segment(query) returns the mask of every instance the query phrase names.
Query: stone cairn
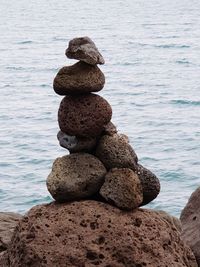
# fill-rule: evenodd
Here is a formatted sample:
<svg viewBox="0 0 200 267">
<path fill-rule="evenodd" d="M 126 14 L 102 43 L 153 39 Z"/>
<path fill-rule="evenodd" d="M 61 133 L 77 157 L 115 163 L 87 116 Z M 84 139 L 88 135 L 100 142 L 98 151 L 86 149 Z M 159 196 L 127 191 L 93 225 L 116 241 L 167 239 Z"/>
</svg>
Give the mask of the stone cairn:
<svg viewBox="0 0 200 267">
<path fill-rule="evenodd" d="M 112 109 L 109 103 L 102 97 L 94 93 L 103 89 L 105 82 L 105 76 L 97 65 L 104 64 L 104 59 L 91 39 L 87 37 L 82 37 L 71 40 L 66 51 L 66 56 L 71 59 L 80 60 L 73 65 L 64 67 L 60 69 L 54 80 L 53 87 L 56 93 L 63 96 L 58 112 L 58 122 L 60 130 L 57 135 L 60 145 L 68 150 L 70 154 L 56 159 L 53 165 L 52 170 L 47 179 L 47 188 L 54 199 L 59 202 L 65 202 L 86 199 L 95 199 L 99 201 L 107 202 L 123 210 L 130 210 L 135 209 L 150 202 L 158 196 L 160 189 L 160 184 L 158 178 L 149 170 L 138 163 L 137 155 L 129 143 L 128 137 L 123 134 L 118 134 L 115 126 L 111 121 L 112 113 Z"/>
</svg>

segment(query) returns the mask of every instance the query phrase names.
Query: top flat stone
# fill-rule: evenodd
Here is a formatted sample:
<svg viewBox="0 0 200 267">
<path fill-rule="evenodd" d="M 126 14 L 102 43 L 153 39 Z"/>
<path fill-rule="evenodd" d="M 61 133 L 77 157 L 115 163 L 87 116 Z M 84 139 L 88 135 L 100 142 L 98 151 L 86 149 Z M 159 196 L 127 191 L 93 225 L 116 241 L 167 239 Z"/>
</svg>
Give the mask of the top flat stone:
<svg viewBox="0 0 200 267">
<path fill-rule="evenodd" d="M 105 62 L 103 57 L 98 50 L 94 42 L 88 37 L 79 37 L 81 38 L 76 38 L 72 39 L 69 43 L 69 45 L 65 53 L 67 57 L 71 59 L 75 59 L 86 62 L 87 63 L 91 65 L 102 64 L 106 63 Z"/>
</svg>

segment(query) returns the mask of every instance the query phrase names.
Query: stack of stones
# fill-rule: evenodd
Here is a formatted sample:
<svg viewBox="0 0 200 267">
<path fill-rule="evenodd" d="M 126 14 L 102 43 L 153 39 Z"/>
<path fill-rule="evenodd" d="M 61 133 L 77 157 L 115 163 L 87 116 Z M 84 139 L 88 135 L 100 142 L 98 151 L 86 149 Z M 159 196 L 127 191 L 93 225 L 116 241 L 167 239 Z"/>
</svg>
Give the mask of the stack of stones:
<svg viewBox="0 0 200 267">
<path fill-rule="evenodd" d="M 71 59 L 80 60 L 73 65 L 63 67 L 55 77 L 53 86 L 56 93 L 64 96 L 60 104 L 58 112 L 58 122 L 60 130 L 57 137 L 61 146 L 68 150 L 70 154 L 56 159 L 53 165 L 52 170 L 47 179 L 47 188 L 54 199 L 59 202 L 65 202 L 86 199 L 95 199 L 99 201 L 107 202 L 124 210 L 132 210 L 148 203 L 158 196 L 160 189 L 160 184 L 158 178 L 150 171 L 138 163 L 137 155 L 129 143 L 127 135 L 117 133 L 117 129 L 111 121 L 112 113 L 112 109 L 109 103 L 102 97 L 94 93 L 103 89 L 105 82 L 105 76 L 97 65 L 104 64 L 104 59 L 91 39 L 87 37 L 82 37 L 71 40 L 66 51 L 66 56 Z"/>
</svg>

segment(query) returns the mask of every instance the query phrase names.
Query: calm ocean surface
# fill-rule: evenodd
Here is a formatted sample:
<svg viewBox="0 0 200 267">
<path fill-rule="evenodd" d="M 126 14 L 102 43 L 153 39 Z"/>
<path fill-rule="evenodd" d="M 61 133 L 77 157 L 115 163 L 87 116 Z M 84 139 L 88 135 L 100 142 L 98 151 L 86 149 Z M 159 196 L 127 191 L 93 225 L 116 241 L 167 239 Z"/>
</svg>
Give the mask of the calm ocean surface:
<svg viewBox="0 0 200 267">
<path fill-rule="evenodd" d="M 149 207 L 164 210 L 178 216 L 186 203 L 189 196 L 200 184 L 200 31 L 200 0 L 195 0 L 124 0 L 92 0 L 62 0 L 58 1 L 36 0 L 25 1 L 1 0 L 0 5 L 0 71 L 1 75 L 0 80 L 0 211 L 14 211 L 24 213 L 34 205 L 51 201 L 45 182 L 55 158 L 66 154 L 65 150 L 59 147 L 56 136 L 58 130 L 57 119 L 57 110 L 62 97 L 56 95 L 52 88 L 52 82 L 58 70 L 63 66 L 76 62 L 66 58 L 64 52 L 70 39 L 79 36 L 89 36 L 93 39 L 104 56 L 106 64 L 101 67 L 106 77 L 106 84 L 104 90 L 99 93 L 110 102 L 113 108 L 113 122 L 117 125 L 120 132 L 127 134 L 142 164 L 157 174 L 161 182 L 162 190 L 159 196 Z"/>
</svg>

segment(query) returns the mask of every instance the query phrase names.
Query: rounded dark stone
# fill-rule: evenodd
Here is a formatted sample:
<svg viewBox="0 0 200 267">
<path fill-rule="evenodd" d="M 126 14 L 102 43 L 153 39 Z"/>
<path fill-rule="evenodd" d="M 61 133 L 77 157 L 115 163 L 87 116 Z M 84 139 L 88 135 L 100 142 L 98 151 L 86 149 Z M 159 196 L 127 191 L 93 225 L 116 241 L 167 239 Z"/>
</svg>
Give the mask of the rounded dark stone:
<svg viewBox="0 0 200 267">
<path fill-rule="evenodd" d="M 100 91 L 103 87 L 105 83 L 105 77 L 101 70 L 96 66 L 93 66 L 83 62 L 79 62 L 71 66 L 66 66 L 60 69 L 54 80 L 53 85 L 54 90 L 58 95 L 76 94 L 94 92 Z"/>
<path fill-rule="evenodd" d="M 111 120 L 112 114 L 112 110 L 110 105 L 105 99 L 100 96 L 93 94 L 86 94 L 88 95 L 69 96 L 65 96 L 61 102 L 58 113 L 58 121 L 61 131 L 67 134 L 72 136 L 89 137 L 94 137 L 100 135 L 103 130 L 105 125 Z"/>
<path fill-rule="evenodd" d="M 160 184 L 159 180 L 156 176 L 156 175 L 151 172 L 151 171 L 139 164 L 138 164 L 136 172 L 138 175 L 140 179 L 143 189 L 143 201 L 141 205 L 146 205 L 157 197 L 160 191 Z"/>
</svg>

